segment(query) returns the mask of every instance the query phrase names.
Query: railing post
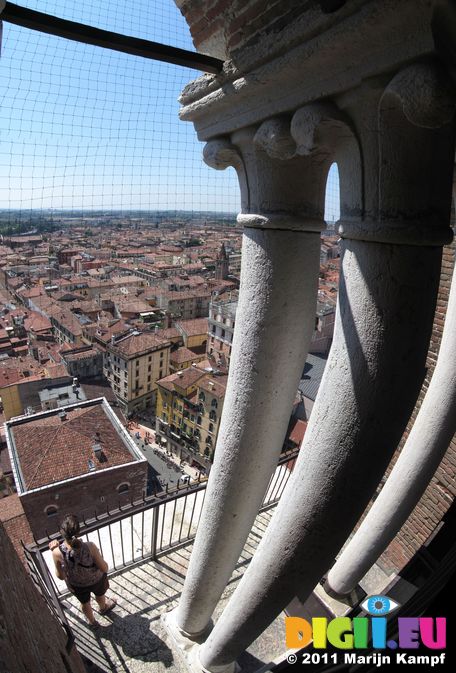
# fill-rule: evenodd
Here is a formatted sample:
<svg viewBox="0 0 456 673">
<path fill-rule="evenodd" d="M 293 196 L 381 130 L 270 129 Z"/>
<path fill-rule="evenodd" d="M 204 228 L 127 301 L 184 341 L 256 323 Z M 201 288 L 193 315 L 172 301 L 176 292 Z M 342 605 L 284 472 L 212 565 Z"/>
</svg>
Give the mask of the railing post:
<svg viewBox="0 0 456 673">
<path fill-rule="evenodd" d="M 158 537 L 159 515 L 159 506 L 154 506 L 152 513 L 152 522 L 151 545 L 151 558 L 156 561 L 157 558 L 157 541 Z M 165 516 L 165 513 L 162 514 Z"/>
</svg>

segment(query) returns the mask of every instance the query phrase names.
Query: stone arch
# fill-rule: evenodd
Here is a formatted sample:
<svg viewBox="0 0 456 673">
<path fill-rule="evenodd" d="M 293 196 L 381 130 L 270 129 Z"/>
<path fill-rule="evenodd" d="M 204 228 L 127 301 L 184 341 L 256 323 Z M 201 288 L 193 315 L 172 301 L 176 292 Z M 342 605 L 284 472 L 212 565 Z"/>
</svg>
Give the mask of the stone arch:
<svg viewBox="0 0 456 673">
<path fill-rule="evenodd" d="M 330 225 L 336 222 L 340 219 L 340 182 L 338 164 L 334 161 L 331 165 L 328 171 L 326 183 L 325 198 L 325 209 L 324 218 L 327 224 Z"/>
<path fill-rule="evenodd" d="M 292 118 L 291 127 L 291 133 L 296 143 L 296 150 L 298 154 L 307 155 L 313 158 L 315 162 L 323 164 L 325 168 L 324 176 L 325 180 L 323 188 L 326 192 L 326 178 L 331 166 L 336 162 L 339 175 L 340 197 L 340 220 L 343 234 L 344 222 L 358 221 L 362 218 L 364 213 L 362 156 L 359 142 L 350 119 L 332 102 L 326 102 L 307 105 L 297 111 Z"/>
</svg>

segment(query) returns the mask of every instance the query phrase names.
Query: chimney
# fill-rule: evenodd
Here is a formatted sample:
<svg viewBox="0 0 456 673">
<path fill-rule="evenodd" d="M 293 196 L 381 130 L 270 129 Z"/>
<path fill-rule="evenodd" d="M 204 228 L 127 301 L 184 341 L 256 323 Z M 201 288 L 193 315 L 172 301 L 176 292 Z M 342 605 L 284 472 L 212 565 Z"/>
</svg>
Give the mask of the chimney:
<svg viewBox="0 0 456 673">
<path fill-rule="evenodd" d="M 111 346 L 115 345 L 115 335 L 111 335 Z"/>
<path fill-rule="evenodd" d="M 102 449 L 102 448 L 99 442 L 97 440 L 92 446 L 93 453 L 95 458 L 97 458 L 101 463 Z"/>
<path fill-rule="evenodd" d="M 67 414 L 65 410 L 61 410 L 59 413 L 60 420 L 63 422 L 64 421 L 67 419 Z"/>
</svg>

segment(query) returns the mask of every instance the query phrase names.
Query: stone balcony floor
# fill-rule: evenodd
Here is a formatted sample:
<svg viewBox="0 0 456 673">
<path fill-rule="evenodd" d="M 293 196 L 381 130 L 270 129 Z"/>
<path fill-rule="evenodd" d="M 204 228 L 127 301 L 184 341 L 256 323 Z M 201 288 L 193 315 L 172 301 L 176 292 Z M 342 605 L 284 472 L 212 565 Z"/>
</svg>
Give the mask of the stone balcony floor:
<svg viewBox="0 0 456 673">
<path fill-rule="evenodd" d="M 165 672 L 173 673 L 186 670 L 178 655 L 171 650 L 168 636 L 160 621 L 160 615 L 176 607 L 181 592 L 193 544 L 192 541 L 184 546 L 167 552 L 154 561 L 144 561 L 116 572 L 110 576 L 110 589 L 107 596 L 115 596 L 118 601 L 117 607 L 105 617 L 97 616 L 101 626 L 94 632 L 86 624 L 78 603 L 73 597 L 62 600 L 76 640 L 76 645 L 80 653 L 90 661 L 89 670 L 122 673 Z M 239 662 L 244 672 L 256 671 L 285 651 L 284 615 L 282 613 L 275 621 L 250 647 Z M 243 574 L 271 518 L 274 507 L 258 515 L 237 565 L 214 614 L 215 621 L 219 617 Z"/>
</svg>

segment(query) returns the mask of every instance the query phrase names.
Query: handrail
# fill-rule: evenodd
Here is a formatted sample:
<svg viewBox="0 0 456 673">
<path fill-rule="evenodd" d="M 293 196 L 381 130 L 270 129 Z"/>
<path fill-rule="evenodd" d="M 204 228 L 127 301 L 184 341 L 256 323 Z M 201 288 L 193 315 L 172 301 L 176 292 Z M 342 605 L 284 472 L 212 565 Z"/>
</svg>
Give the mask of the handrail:
<svg viewBox="0 0 456 673">
<path fill-rule="evenodd" d="M 95 512 L 93 518 L 81 522 L 81 537 L 95 542 L 114 573 L 148 559 L 154 560 L 172 550 L 188 544 L 195 537 L 204 502 L 207 478 L 197 480 L 176 488 L 170 494 L 166 488 L 164 492 L 124 506 L 120 506 L 115 511 Z M 33 568 L 49 595 L 49 599 L 54 601 L 67 594 L 67 589 L 59 587 L 44 559 L 44 553 L 48 552 L 49 541 L 61 537 L 57 534 L 53 534 L 25 547 L 29 559 L 33 559 Z M 276 468 L 271 478 L 259 511 L 263 512 L 278 502 L 290 477 L 299 450 L 291 450 L 281 455 Z"/>
</svg>

